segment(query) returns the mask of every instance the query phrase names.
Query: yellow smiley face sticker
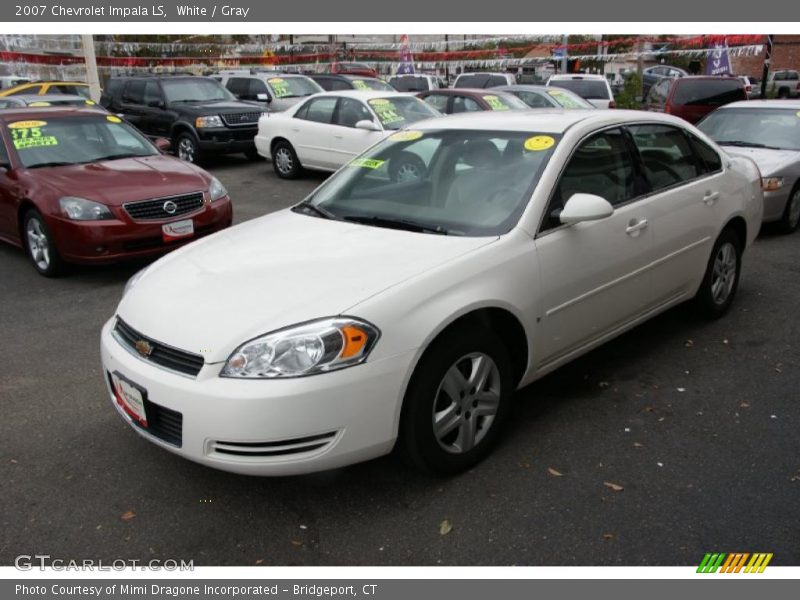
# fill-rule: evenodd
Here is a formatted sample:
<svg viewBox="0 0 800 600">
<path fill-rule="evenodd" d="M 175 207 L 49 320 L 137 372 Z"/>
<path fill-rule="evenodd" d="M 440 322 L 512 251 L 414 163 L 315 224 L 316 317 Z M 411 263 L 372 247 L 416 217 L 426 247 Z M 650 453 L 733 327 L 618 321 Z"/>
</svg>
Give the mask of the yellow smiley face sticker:
<svg viewBox="0 0 800 600">
<path fill-rule="evenodd" d="M 90 100 L 85 100 L 85 104 L 91 106 L 95 105 L 96 103 L 94 101 Z"/>
<path fill-rule="evenodd" d="M 115 123 L 121 123 L 122 121 L 123 120 L 118 117 L 113 115 L 108 115 L 106 118 L 108 122 Z"/>
<path fill-rule="evenodd" d="M 555 143 L 554 137 L 542 135 L 528 138 L 524 143 L 524 149 L 531 151 L 542 151 L 551 148 Z"/>
<path fill-rule="evenodd" d="M 423 133 L 419 131 L 402 131 L 391 135 L 389 138 L 394 141 L 411 141 L 419 139 L 423 136 Z"/>
<path fill-rule="evenodd" d="M 38 121 L 30 120 L 28 121 L 20 121 L 9 124 L 8 127 L 10 129 L 27 129 L 43 127 L 47 125 L 47 122 L 43 121 Z"/>
</svg>

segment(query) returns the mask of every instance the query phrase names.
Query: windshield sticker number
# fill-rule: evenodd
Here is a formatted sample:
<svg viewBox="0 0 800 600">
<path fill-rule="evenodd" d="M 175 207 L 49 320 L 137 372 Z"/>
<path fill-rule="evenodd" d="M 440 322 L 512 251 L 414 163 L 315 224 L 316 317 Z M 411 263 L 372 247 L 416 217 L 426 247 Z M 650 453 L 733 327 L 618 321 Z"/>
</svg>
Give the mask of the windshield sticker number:
<svg viewBox="0 0 800 600">
<path fill-rule="evenodd" d="M 368 90 L 369 88 L 366 83 L 362 80 L 353 80 L 353 85 L 355 89 L 362 90 Z"/>
<path fill-rule="evenodd" d="M 488 95 L 483 97 L 493 111 L 509 110 L 509 107 L 503 103 L 499 97 L 491 95 Z"/>
<path fill-rule="evenodd" d="M 385 162 L 384 160 L 371 159 L 363 158 L 356 158 L 349 163 L 348 166 L 353 167 L 358 167 L 372 169 L 377 169 L 381 167 Z"/>
<path fill-rule="evenodd" d="M 399 122 L 404 121 L 404 117 L 397 113 L 397 110 L 395 106 L 391 101 L 384 99 L 371 99 L 369 102 L 382 124 L 386 125 Z"/>
<path fill-rule="evenodd" d="M 287 83 L 285 79 L 279 78 L 273 78 L 268 80 L 268 82 L 272 88 L 275 97 L 280 98 L 285 97 L 290 95 L 290 91 Z"/>
<path fill-rule="evenodd" d="M 554 137 L 542 135 L 528 138 L 524 143 L 524 149 L 531 151 L 542 151 L 551 148 L 555 143 Z"/>
<path fill-rule="evenodd" d="M 14 147 L 18 150 L 39 147 L 58 145 L 57 139 L 53 136 L 43 136 L 40 127 L 20 128 L 18 127 L 11 130 Z"/>
</svg>

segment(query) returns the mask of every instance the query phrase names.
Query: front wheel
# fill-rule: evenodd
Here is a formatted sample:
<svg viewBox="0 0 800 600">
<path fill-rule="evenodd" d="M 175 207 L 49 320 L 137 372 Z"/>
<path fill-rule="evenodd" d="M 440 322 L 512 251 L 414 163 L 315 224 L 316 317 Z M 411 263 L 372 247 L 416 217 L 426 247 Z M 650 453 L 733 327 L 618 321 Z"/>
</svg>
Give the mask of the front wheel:
<svg viewBox="0 0 800 600">
<path fill-rule="evenodd" d="M 197 141 L 191 134 L 184 132 L 179 135 L 173 145 L 176 149 L 176 153 L 179 158 L 187 162 L 198 164 L 202 161 L 202 154 Z"/>
<path fill-rule="evenodd" d="M 800 182 L 796 184 L 789 197 L 779 225 L 780 229 L 783 233 L 791 233 L 795 231 L 800 223 Z"/>
<path fill-rule="evenodd" d="M 481 327 L 463 327 L 441 336 L 426 352 L 415 371 L 405 396 L 401 421 L 399 448 L 417 467 L 439 474 L 450 474 L 465 470 L 482 460 L 496 443 L 508 414 L 514 386 L 510 358 L 504 345 L 494 333 Z"/>
<path fill-rule="evenodd" d="M 31 209 L 24 215 L 23 224 L 25 249 L 35 268 L 42 275 L 48 277 L 56 277 L 63 272 L 64 266 L 56 247 L 42 216 L 38 211 Z"/>
<path fill-rule="evenodd" d="M 729 310 L 738 288 L 743 247 L 743 243 L 732 229 L 726 229 L 721 234 L 715 244 L 711 254 L 703 281 L 695 297 L 695 302 L 697 307 L 703 315 L 709 318 L 719 318 Z"/>
</svg>

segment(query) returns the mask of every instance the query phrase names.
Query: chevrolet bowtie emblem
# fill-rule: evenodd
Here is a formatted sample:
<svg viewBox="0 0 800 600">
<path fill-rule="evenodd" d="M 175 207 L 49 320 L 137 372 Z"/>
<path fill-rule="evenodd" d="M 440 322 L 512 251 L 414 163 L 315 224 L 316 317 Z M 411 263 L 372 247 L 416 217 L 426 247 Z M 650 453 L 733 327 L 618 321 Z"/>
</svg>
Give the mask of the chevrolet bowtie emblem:
<svg viewBox="0 0 800 600">
<path fill-rule="evenodd" d="M 153 350 L 153 348 L 150 343 L 145 340 L 137 340 L 135 343 L 135 348 L 139 354 L 143 357 L 149 357 Z"/>
</svg>

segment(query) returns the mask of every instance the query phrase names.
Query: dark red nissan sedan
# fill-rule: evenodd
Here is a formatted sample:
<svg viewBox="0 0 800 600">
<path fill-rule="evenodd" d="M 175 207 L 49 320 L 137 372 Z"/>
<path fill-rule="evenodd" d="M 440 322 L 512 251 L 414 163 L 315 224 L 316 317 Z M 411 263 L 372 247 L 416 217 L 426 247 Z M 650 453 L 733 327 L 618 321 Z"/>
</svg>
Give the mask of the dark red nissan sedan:
<svg viewBox="0 0 800 600">
<path fill-rule="evenodd" d="M 232 206 L 226 190 L 217 179 L 199 167 L 164 154 L 154 143 L 116 116 L 80 107 L 0 110 L 0 239 L 25 249 L 38 272 L 46 276 L 57 276 L 66 263 L 98 264 L 161 254 L 192 240 L 230 226 L 232 222 Z"/>
</svg>

